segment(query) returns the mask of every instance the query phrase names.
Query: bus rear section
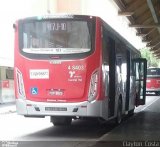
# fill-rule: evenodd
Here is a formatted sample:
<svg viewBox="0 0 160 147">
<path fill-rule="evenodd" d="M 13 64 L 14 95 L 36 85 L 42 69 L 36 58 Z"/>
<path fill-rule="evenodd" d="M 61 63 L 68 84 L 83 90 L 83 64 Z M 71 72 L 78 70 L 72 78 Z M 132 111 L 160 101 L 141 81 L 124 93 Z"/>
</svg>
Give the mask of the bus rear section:
<svg viewBox="0 0 160 147">
<path fill-rule="evenodd" d="M 146 93 L 148 94 L 155 93 L 156 95 L 160 95 L 160 68 L 148 68 L 147 71 L 147 78 L 146 83 L 147 81 L 146 88 Z"/>
<path fill-rule="evenodd" d="M 95 17 L 89 17 L 91 16 L 74 18 L 66 15 L 66 17 L 40 18 L 39 17 L 27 19 L 19 20 L 15 26 L 15 68 L 16 104 L 18 113 L 27 116 L 39 117 L 48 116 L 53 116 L 51 121 L 54 121 L 54 125 L 58 120 L 58 124 L 65 121 L 66 123 L 71 121 L 71 119 L 77 116 L 80 117 L 100 117 L 101 113 L 100 108 L 103 101 L 99 101 L 100 79 L 100 50 L 95 50 L 95 45 L 99 48 L 95 41 Z"/>
<path fill-rule="evenodd" d="M 134 111 L 135 105 L 143 105 L 145 102 L 145 71 L 146 63 L 141 60 L 139 52 L 134 47 L 130 47 L 129 43 L 126 41 L 98 17 L 74 15 L 65 15 L 63 16 L 51 16 L 33 17 L 20 20 L 15 24 L 15 75 L 16 103 L 18 115 L 19 114 L 30 117 L 40 117 L 51 116 L 51 121 L 55 125 L 59 125 L 70 124 L 73 118 L 97 118 L 101 120 L 108 120 L 116 118 L 117 122 L 120 123 L 122 119 L 122 115 L 126 113 L 133 113 Z M 143 72 L 143 76 L 139 74 Z"/>
</svg>

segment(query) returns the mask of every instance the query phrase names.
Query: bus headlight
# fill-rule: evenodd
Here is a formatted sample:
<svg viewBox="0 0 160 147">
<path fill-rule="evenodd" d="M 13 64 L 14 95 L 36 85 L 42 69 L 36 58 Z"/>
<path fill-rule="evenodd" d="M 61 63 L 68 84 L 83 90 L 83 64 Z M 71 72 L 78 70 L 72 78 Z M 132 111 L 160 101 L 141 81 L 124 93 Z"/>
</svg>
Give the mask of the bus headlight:
<svg viewBox="0 0 160 147">
<path fill-rule="evenodd" d="M 91 77 L 90 85 L 88 97 L 88 101 L 90 102 L 94 100 L 95 100 L 96 96 L 97 96 L 98 86 L 98 72 L 97 71 L 93 73 Z"/>
<path fill-rule="evenodd" d="M 16 79 L 17 85 L 18 98 L 26 99 L 24 98 L 26 98 L 25 93 L 24 87 L 23 76 L 21 72 L 16 68 L 16 77 L 17 81 Z"/>
</svg>

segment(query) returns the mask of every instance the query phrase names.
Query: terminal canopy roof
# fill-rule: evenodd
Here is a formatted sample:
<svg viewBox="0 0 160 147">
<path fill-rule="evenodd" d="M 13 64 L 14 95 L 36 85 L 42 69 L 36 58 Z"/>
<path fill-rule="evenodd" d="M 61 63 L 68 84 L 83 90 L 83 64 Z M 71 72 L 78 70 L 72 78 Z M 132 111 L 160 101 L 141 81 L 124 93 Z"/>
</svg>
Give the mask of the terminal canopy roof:
<svg viewBox="0 0 160 147">
<path fill-rule="evenodd" d="M 142 37 L 142 42 L 146 42 L 146 47 L 149 47 L 150 49 L 157 58 L 160 59 L 160 0 L 114 0 L 119 9 L 119 10 L 118 14 L 121 16 L 126 16 L 130 22 L 129 26 L 132 27 L 134 27 L 137 31 L 136 35 Z"/>
</svg>

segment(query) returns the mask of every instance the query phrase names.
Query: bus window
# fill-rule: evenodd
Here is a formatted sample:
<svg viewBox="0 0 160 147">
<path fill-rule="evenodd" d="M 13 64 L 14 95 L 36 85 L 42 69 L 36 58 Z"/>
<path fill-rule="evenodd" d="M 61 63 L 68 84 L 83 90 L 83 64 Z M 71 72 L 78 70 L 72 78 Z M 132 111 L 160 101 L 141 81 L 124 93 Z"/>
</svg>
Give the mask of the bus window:
<svg viewBox="0 0 160 147">
<path fill-rule="evenodd" d="M 57 55 L 62 56 L 65 58 L 72 55 L 72 56 L 77 57 L 76 53 L 77 54 L 87 54 L 91 52 L 92 48 L 92 37 L 94 37 L 94 33 L 92 31 L 92 26 L 90 22 L 83 20 L 77 20 L 79 21 L 73 20 L 67 20 L 64 19 L 60 20 L 47 20 L 22 23 L 21 30 L 22 41 L 20 43 L 20 49 L 22 54 L 30 58 L 41 58 L 39 57 L 45 58 L 49 56 L 50 55 Z"/>
</svg>

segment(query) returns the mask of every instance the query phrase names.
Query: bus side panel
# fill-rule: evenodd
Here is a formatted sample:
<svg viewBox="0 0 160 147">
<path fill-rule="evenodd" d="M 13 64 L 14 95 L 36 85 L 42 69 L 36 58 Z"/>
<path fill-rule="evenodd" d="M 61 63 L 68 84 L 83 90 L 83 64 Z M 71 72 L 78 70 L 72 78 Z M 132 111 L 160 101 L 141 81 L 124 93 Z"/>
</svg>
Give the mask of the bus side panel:
<svg viewBox="0 0 160 147">
<path fill-rule="evenodd" d="M 95 47 L 97 51 L 97 59 L 98 57 L 97 61 L 99 61 L 99 80 L 98 91 L 97 100 L 104 100 L 104 96 L 105 98 L 104 93 L 103 79 L 102 66 L 102 34 L 103 36 L 102 31 L 102 20 L 98 17 L 97 16 L 96 25 L 96 33 L 95 37 L 96 35 L 95 41 L 96 39 L 95 43 Z"/>
</svg>

